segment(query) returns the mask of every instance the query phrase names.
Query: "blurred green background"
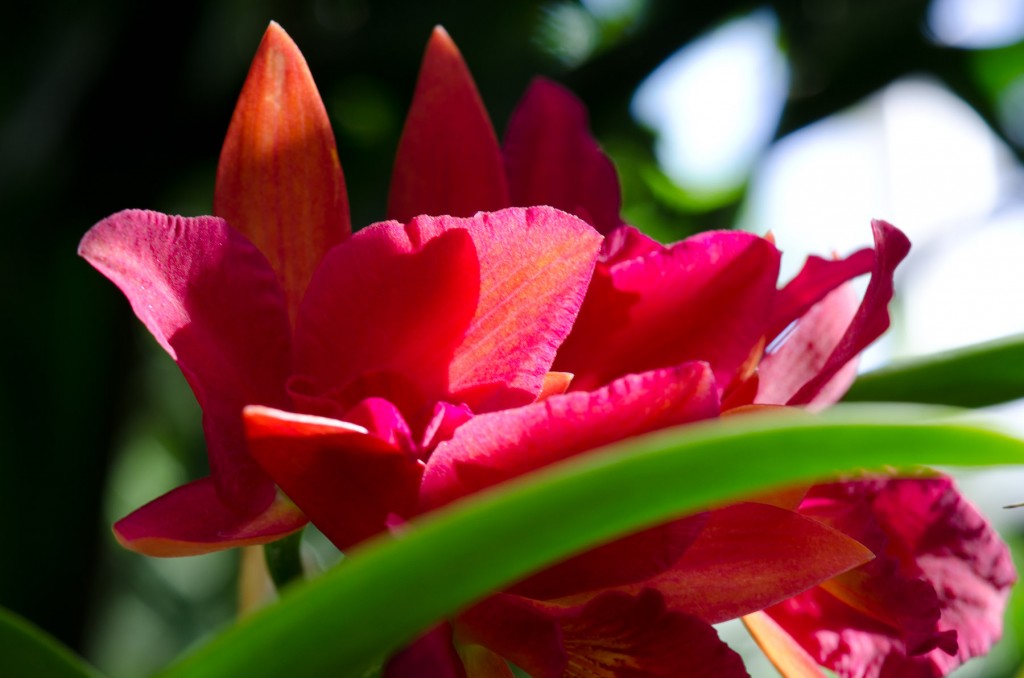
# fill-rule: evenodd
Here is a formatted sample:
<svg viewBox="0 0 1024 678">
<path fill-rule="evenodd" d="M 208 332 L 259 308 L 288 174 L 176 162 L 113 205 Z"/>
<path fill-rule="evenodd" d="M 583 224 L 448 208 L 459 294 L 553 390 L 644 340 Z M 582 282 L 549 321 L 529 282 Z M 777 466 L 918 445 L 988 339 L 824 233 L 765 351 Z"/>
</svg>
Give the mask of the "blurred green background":
<svg viewBox="0 0 1024 678">
<path fill-rule="evenodd" d="M 120 550 L 109 533 L 111 521 L 184 480 L 206 473 L 199 413 L 177 370 L 138 325 L 118 292 L 74 254 L 79 237 L 97 220 L 128 206 L 192 215 L 210 213 L 217 154 L 252 55 L 269 20 L 279 21 L 303 50 L 332 118 L 357 227 L 382 219 L 391 162 L 427 38 L 434 24 L 444 24 L 464 54 L 499 133 L 531 77 L 541 73 L 568 85 L 588 104 L 595 134 L 615 160 L 623 180 L 627 219 L 667 241 L 701 230 L 739 226 L 775 233 L 794 268 L 806 251 L 848 250 L 869 238 L 867 218 L 884 217 L 909 231 L 917 249 L 902 274 L 896 329 L 867 364 L 1024 331 L 1024 221 L 1020 166 L 1024 145 L 1024 2 L 1008 0 L 800 0 L 767 2 L 610 0 L 489 3 L 334 0 L 291 2 L 223 0 L 201 3 L 11 2 L 0 60 L 0 299 L 2 303 L 0 419 L 0 602 L 39 624 L 113 676 L 145 675 L 232 618 L 236 604 L 237 553 L 170 561 L 149 560 Z M 1024 482 L 1004 475 L 964 479 L 990 512 L 1001 503 L 1024 500 Z M 1013 675 L 1019 662 L 1017 624 L 997 654 L 972 675 Z M 1004 511 L 997 518 L 1007 540 L 1019 542 L 1024 524 Z"/>
</svg>

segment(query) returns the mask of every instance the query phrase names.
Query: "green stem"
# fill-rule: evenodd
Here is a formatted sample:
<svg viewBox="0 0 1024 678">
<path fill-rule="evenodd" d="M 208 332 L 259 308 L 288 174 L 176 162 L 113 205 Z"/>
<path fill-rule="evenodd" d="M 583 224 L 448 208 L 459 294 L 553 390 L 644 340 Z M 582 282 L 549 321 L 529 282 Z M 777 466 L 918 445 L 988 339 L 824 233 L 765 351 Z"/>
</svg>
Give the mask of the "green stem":
<svg viewBox="0 0 1024 678">
<path fill-rule="evenodd" d="M 264 554 L 269 573 L 278 591 L 282 590 L 288 584 L 303 577 L 303 570 L 300 553 L 301 538 L 304 530 L 300 529 L 294 533 L 276 541 L 264 545 Z"/>
</svg>

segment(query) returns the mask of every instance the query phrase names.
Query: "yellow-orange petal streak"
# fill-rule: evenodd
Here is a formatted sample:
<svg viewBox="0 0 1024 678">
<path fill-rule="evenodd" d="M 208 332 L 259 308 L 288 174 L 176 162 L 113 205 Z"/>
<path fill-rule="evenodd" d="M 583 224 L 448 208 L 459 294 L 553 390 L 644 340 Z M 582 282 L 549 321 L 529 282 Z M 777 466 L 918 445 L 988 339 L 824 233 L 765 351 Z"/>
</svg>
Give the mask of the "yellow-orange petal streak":
<svg viewBox="0 0 1024 678">
<path fill-rule="evenodd" d="M 566 392 L 569 388 L 572 382 L 573 374 L 566 372 L 556 372 L 550 371 L 546 373 L 543 379 L 541 390 L 536 399 L 538 401 L 544 400 L 553 395 L 560 395 Z"/>
<path fill-rule="evenodd" d="M 280 26 L 271 22 L 258 49 L 231 120 L 218 165 L 214 211 L 253 241 L 270 261 L 284 289 L 292 322 L 310 277 L 326 252 L 351 233 L 347 193 L 328 116 L 305 60 L 296 45 Z"/>
<path fill-rule="evenodd" d="M 811 656 L 790 637 L 773 619 L 763 612 L 755 612 L 742 617 L 742 621 L 760 648 L 784 678 L 825 678 L 825 674 Z"/>
</svg>

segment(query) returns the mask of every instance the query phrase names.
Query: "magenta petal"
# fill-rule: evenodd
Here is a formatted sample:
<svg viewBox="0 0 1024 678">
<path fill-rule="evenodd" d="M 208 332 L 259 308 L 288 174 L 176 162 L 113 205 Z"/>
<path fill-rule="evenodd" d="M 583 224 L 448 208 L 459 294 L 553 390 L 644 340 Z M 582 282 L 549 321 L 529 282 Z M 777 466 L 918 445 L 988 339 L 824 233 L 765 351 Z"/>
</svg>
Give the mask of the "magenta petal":
<svg viewBox="0 0 1024 678">
<path fill-rule="evenodd" d="M 196 555 L 239 546 L 265 543 L 276 540 L 302 527 L 308 520 L 290 501 L 280 495 L 263 511 L 253 514 L 239 513 L 223 503 L 210 478 L 204 478 L 179 487 L 154 500 L 117 522 L 113 528 L 115 536 L 124 547 L 146 555 L 163 557 Z"/>
<path fill-rule="evenodd" d="M 833 378 L 846 364 L 883 333 L 889 326 L 888 305 L 894 294 L 893 277 L 897 266 L 909 252 L 910 242 L 903 233 L 886 222 L 874 219 L 872 225 L 875 241 L 875 262 L 870 281 L 863 300 L 848 328 L 826 361 L 820 372 L 803 386 L 789 401 L 788 405 L 801 405 L 810 402 Z"/>
<path fill-rule="evenodd" d="M 613 230 L 606 235 L 599 258 L 600 263 L 607 266 L 611 266 L 630 259 L 639 258 L 655 252 L 666 252 L 669 248 L 643 233 L 633 226 L 624 225 Z"/>
<path fill-rule="evenodd" d="M 943 644 L 955 652 L 955 636 L 951 639 L 936 631 L 941 609 L 933 586 L 920 577 L 916 566 L 909 557 L 902 565 L 895 553 L 901 548 L 892 542 L 884 526 L 878 521 L 873 506 L 875 494 L 884 481 L 869 483 L 862 481 L 813 486 L 801 504 L 801 512 L 850 535 L 871 549 L 877 556 L 872 562 L 823 584 L 820 590 L 809 592 L 809 597 L 817 597 L 824 606 L 836 609 L 829 617 L 849 616 L 891 628 L 910 654 L 920 654 Z M 915 507 L 907 504 L 902 510 L 912 512 Z"/>
<path fill-rule="evenodd" d="M 248 444 L 254 457 L 287 495 L 299 505 L 312 522 L 339 548 L 343 550 L 383 530 L 391 517 L 407 518 L 413 513 L 423 464 L 405 451 L 353 424 L 314 416 L 290 413 L 263 407 L 247 407 L 244 412 Z"/>
<path fill-rule="evenodd" d="M 382 678 L 466 678 L 466 672 L 452 641 L 452 627 L 447 623 L 442 623 L 421 636 L 391 657 L 382 669 Z"/>
<path fill-rule="evenodd" d="M 382 398 L 369 398 L 360 402 L 354 407 L 346 411 L 342 419 L 346 422 L 365 428 L 368 432 L 386 442 L 393 447 L 409 452 L 416 449 L 409 426 L 396 406 Z"/>
<path fill-rule="evenodd" d="M 449 369 L 449 401 L 467 403 L 476 413 L 533 402 L 541 391 L 559 346 L 570 332 L 584 298 L 602 240 L 596 231 L 575 217 L 550 207 L 510 208 L 465 220 L 447 219 L 420 219 L 423 230 L 466 227 L 472 235 L 480 263 L 480 295 L 478 308 Z"/>
<path fill-rule="evenodd" d="M 836 289 L 805 313 L 793 331 L 779 348 L 762 359 L 758 367 L 758 390 L 755 403 L 785 405 L 805 383 L 820 373 L 826 362 L 854 318 L 858 305 L 852 286 L 848 283 Z M 810 409 L 817 410 L 838 401 L 856 378 L 857 360 L 850 360 L 808 404 Z"/>
<path fill-rule="evenodd" d="M 297 371 L 322 394 L 360 380 L 359 399 L 373 395 L 387 397 L 401 406 L 407 405 L 393 392 L 373 392 L 372 385 L 394 383 L 385 375 L 401 375 L 422 406 L 440 400 L 465 403 L 476 412 L 532 402 L 539 393 L 558 347 L 570 329 L 584 295 L 600 243 L 600 236 L 581 220 L 547 207 L 526 209 L 514 208 L 467 218 L 418 217 L 404 227 L 392 221 L 365 228 L 329 254 L 308 289 L 296 330 Z"/>
<path fill-rule="evenodd" d="M 748 675 L 739 656 L 720 640 L 712 627 L 696 617 L 667 609 L 659 592 L 645 590 L 635 595 L 613 592 L 602 593 L 582 604 L 566 607 L 554 606 L 507 594 L 499 594 L 470 609 L 457 620 L 457 636 L 485 646 L 510 660 L 536 678 L 615 678 L 630 677 L 675 678 L 681 676 L 696 678 L 732 678 Z"/>
<path fill-rule="evenodd" d="M 787 633 L 819 664 L 827 667 L 842 678 L 938 678 L 946 674 L 929 660 L 930 655 L 944 654 L 940 649 L 915 657 L 908 657 L 906 643 L 893 629 L 859 613 L 821 588 L 815 588 L 794 598 L 768 608 L 764 612 Z"/>
<path fill-rule="evenodd" d="M 575 374 L 573 389 L 593 389 L 620 376 L 694 360 L 710 362 L 720 391 L 728 386 L 763 338 L 776 290 L 780 254 L 769 241 L 744 232 L 715 232 L 700 234 L 662 250 L 649 250 L 646 254 L 596 269 L 594 278 L 574 329 L 560 350 L 554 369 Z"/>
<path fill-rule="evenodd" d="M 827 259 L 816 256 L 810 256 L 797 276 L 779 291 L 774 304 L 771 323 L 767 335 L 770 339 L 776 337 L 790 324 L 802 316 L 830 292 L 849 280 L 872 271 L 875 263 L 875 252 L 871 249 L 862 249 L 844 259 Z"/>
<path fill-rule="evenodd" d="M 473 417 L 473 414 L 469 407 L 464 404 L 456 405 L 444 402 L 439 402 L 434 405 L 432 417 L 425 428 L 419 448 L 423 450 L 433 450 L 439 443 L 450 439 L 458 427 Z"/>
<path fill-rule="evenodd" d="M 768 609 L 768 613 L 802 646 L 821 663 L 843 676 L 943 676 L 965 660 L 986 653 L 1000 635 L 1006 600 L 1016 575 L 1007 549 L 981 515 L 958 494 L 948 477 L 854 481 L 814 487 L 800 510 L 852 534 L 877 551 L 877 559 L 822 586 Z"/>
<path fill-rule="evenodd" d="M 946 671 L 973 657 L 985 654 L 1001 635 L 1003 614 L 1010 590 L 1018 578 L 1008 549 L 982 515 L 957 492 L 950 478 L 941 478 L 928 481 L 893 480 L 875 501 L 875 511 L 883 525 L 914 553 L 923 577 L 933 585 L 938 596 L 941 609 L 939 628 L 942 632 L 956 631 L 959 649 L 955 658 L 933 651 L 931 659 Z"/>
<path fill-rule="evenodd" d="M 587 112 L 583 104 L 570 91 L 542 77 L 533 81 L 511 116 L 504 139 L 503 151 L 512 205 L 520 206 L 549 205 L 574 214 L 591 224 L 601 233 L 607 234 L 621 225 L 621 194 L 614 166 L 589 133 Z"/>
<path fill-rule="evenodd" d="M 299 312 L 295 338 L 295 372 L 291 387 L 301 385 L 304 400 L 315 399 L 314 394 L 332 393 L 347 408 L 368 397 L 377 396 L 392 400 L 409 416 L 429 401 L 438 399 L 448 392 L 448 368 L 478 306 L 480 278 L 479 261 L 469 232 L 455 228 L 428 237 L 417 226 L 386 222 L 363 229 L 329 252 L 311 282 Z"/>
<path fill-rule="evenodd" d="M 429 509 L 572 456 L 622 439 L 668 426 L 717 416 L 718 403 L 710 370 L 704 363 L 688 363 L 677 367 L 624 377 L 595 392 L 574 392 L 552 396 L 541 402 L 522 407 L 477 416 L 457 429 L 450 440 L 439 445 L 429 459 L 421 488 L 421 508 Z"/>
<path fill-rule="evenodd" d="M 251 513 L 263 510 L 273 500 L 274 486 L 245 451 L 241 409 L 249 403 L 276 405 L 283 403 L 290 334 L 284 297 L 271 266 L 257 248 L 221 219 L 211 217 L 185 218 L 129 209 L 101 221 L 84 236 L 78 252 L 119 287 L 128 298 L 136 314 L 181 369 L 201 406 L 212 477 L 222 501 L 237 511 Z"/>
</svg>

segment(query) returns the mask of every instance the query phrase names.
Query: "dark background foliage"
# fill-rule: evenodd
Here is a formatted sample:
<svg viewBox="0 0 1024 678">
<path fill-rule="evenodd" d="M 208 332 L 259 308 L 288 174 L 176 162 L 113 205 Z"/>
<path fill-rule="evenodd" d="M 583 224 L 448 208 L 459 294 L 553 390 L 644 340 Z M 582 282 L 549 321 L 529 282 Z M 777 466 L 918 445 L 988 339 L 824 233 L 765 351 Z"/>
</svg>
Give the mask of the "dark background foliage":
<svg viewBox="0 0 1024 678">
<path fill-rule="evenodd" d="M 113 456 L 133 411 L 143 410 L 192 475 L 203 473 L 202 443 L 197 433 L 198 416 L 173 375 L 170 397 L 153 386 L 142 366 L 155 353 L 117 291 L 73 254 L 80 236 L 97 220 L 126 207 L 192 214 L 210 213 L 217 154 L 250 60 L 269 19 L 279 21 L 303 50 L 333 119 L 356 226 L 382 219 L 390 165 L 427 37 L 435 23 L 444 25 L 462 50 L 499 131 L 530 78 L 541 73 L 565 83 L 587 103 L 598 139 L 613 140 L 629 203 L 652 203 L 654 226 L 677 234 L 733 224 L 737 199 L 696 212 L 659 200 L 636 176 L 654 165 L 650 136 L 630 119 L 628 103 L 638 83 L 677 48 L 727 18 L 766 5 L 777 14 L 792 72 L 790 96 L 777 134 L 782 136 L 845 107 L 910 71 L 934 73 L 999 130 L 990 86 L 978 75 L 977 54 L 934 45 L 923 29 L 928 3 L 923 0 L 857 0 L 640 2 L 620 21 L 600 24 L 596 47 L 581 57 L 567 58 L 558 42 L 557 16 L 571 2 L 414 2 L 355 0 L 145 3 L 95 0 L 88 2 L 9 3 L 0 56 L 0 205 L 4 239 L 0 252 L 0 368 L 4 384 L 0 396 L 0 604 L 16 610 L 80 651 L 86 645 L 105 594 L 126 582 L 143 588 L 152 577 L 134 556 L 113 550 L 104 500 Z M 216 591 L 223 605 L 209 618 L 198 619 L 179 599 L 154 597 L 181 626 L 221 623 L 230 612 L 231 586 Z M 1003 81 L 1024 71 L 1024 61 L 1000 61 Z M 156 368 L 158 375 L 174 373 L 165 359 Z"/>
</svg>

